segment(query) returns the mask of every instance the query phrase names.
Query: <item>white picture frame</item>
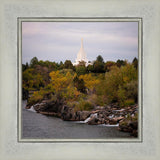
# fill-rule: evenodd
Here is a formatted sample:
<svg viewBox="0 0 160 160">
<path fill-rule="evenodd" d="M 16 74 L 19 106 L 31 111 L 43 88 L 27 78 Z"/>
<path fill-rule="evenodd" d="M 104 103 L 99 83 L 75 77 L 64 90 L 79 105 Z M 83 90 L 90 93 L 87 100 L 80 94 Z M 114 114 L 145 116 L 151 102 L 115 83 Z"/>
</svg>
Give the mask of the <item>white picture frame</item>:
<svg viewBox="0 0 160 160">
<path fill-rule="evenodd" d="M 126 0 L 122 1 L 114 0 L 116 1 L 73 1 L 70 0 L 66 2 L 64 1 L 38 1 L 28 2 L 15 0 L 14 2 L 9 0 L 5 1 L 2 0 L 0 14 L 1 22 L 0 35 L 1 35 L 0 44 L 1 79 L 0 88 L 1 88 L 0 97 L 0 158 L 3 159 L 15 160 L 20 159 L 32 159 L 36 160 L 41 159 L 115 159 L 148 159 L 155 160 L 160 158 L 159 150 L 160 144 L 160 127 L 158 126 L 160 119 L 158 114 L 160 113 L 159 102 L 159 74 L 158 70 L 159 66 L 159 52 L 160 48 L 159 44 L 160 40 L 159 33 L 159 29 L 160 21 L 159 17 L 160 13 L 159 8 L 160 2 L 155 0 L 151 1 L 134 1 L 134 3 Z M 19 90 L 19 84 L 18 77 L 19 69 L 17 49 L 18 45 L 17 30 L 18 25 L 17 20 L 18 17 L 78 17 L 84 18 L 87 17 L 106 17 L 116 18 L 123 17 L 134 17 L 141 18 L 143 22 L 143 32 L 142 61 L 142 77 L 143 81 L 142 86 L 143 86 L 142 95 L 143 111 L 141 116 L 143 116 L 143 126 L 142 130 L 143 134 L 142 139 L 138 142 L 120 142 L 116 143 L 112 142 L 105 143 L 103 142 L 99 143 L 95 142 L 90 143 L 78 142 L 60 142 L 62 143 L 50 142 L 20 142 L 17 133 L 19 131 L 17 127 L 18 121 L 18 103 L 17 98 Z"/>
</svg>

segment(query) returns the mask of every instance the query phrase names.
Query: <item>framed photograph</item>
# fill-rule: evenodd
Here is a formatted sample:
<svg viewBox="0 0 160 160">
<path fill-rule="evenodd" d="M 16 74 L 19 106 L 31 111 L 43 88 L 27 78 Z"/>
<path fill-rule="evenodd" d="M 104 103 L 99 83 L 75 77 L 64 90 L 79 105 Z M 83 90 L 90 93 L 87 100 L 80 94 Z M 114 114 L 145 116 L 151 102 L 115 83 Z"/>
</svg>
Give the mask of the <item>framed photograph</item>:
<svg viewBox="0 0 160 160">
<path fill-rule="evenodd" d="M 68 142 L 126 142 L 142 142 L 142 119 L 141 115 L 142 110 L 142 106 L 141 102 L 142 98 L 142 80 L 141 76 L 142 56 L 142 18 L 136 18 L 66 18 L 19 18 L 18 19 L 18 43 L 19 65 L 19 126 L 19 142 L 59 142 L 63 141 Z M 81 45 L 78 53 L 75 53 L 78 49 L 76 41 L 81 39 Z M 84 46 L 85 41 L 89 43 Z"/>
<path fill-rule="evenodd" d="M 160 3 L 155 0 L 153 2 L 137 1 L 133 3 L 126 1 L 116 1 L 112 2 L 108 1 L 93 1 L 93 6 L 89 0 L 86 3 L 78 1 L 54 1 L 46 2 L 36 1 L 32 3 L 16 1 L 12 2 L 8 1 L 2 3 L 0 17 L 2 22 L 0 31 L 1 37 L 1 53 L 0 57 L 1 67 L 1 83 L 0 118 L 0 159 L 25 159 L 94 159 L 148 159 L 155 160 L 160 158 L 159 152 L 160 140 L 159 136 L 160 130 L 158 126 L 159 122 L 159 72 L 157 72 L 159 67 L 159 45 L 160 39 L 158 35 L 159 31 L 158 27 L 160 24 L 158 7 Z"/>
</svg>

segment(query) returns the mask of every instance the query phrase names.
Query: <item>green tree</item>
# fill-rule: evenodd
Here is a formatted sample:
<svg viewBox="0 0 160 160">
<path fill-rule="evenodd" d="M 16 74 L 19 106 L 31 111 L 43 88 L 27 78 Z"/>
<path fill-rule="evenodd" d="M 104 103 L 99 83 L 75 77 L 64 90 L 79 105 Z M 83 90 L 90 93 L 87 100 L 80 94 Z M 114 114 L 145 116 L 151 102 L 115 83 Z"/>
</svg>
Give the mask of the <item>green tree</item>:
<svg viewBox="0 0 160 160">
<path fill-rule="evenodd" d="M 81 75 L 88 73 L 87 72 L 87 68 L 84 66 L 76 66 L 76 72 L 78 76 Z"/>
<path fill-rule="evenodd" d="M 87 68 L 88 72 L 94 72 L 94 68 L 93 65 L 88 65 Z"/>
<path fill-rule="evenodd" d="M 96 59 L 96 60 L 93 65 L 94 70 L 93 71 L 93 72 L 98 73 L 104 73 L 104 61 L 101 55 L 99 55 Z"/>
<path fill-rule="evenodd" d="M 138 59 L 135 57 L 132 62 L 132 63 L 137 70 L 138 67 Z"/>
<path fill-rule="evenodd" d="M 37 57 L 33 57 L 30 62 L 30 67 L 34 68 L 33 67 L 38 64 L 38 60 Z"/>
<path fill-rule="evenodd" d="M 126 95 L 125 89 L 121 86 L 119 86 L 119 88 L 117 92 L 118 102 L 120 107 L 123 107 L 125 105 Z"/>
<path fill-rule="evenodd" d="M 97 55 L 99 56 L 96 58 L 96 61 L 103 63 L 104 63 L 104 61 L 101 55 Z"/>
<path fill-rule="evenodd" d="M 59 68 L 59 69 L 63 69 L 64 67 L 64 65 L 62 61 L 60 61 Z"/>
<path fill-rule="evenodd" d="M 78 76 L 75 76 L 74 80 L 73 78 L 74 85 L 77 89 L 79 91 L 83 93 L 86 93 L 86 88 L 84 82 L 84 80 L 83 79 L 79 79 Z"/>
<path fill-rule="evenodd" d="M 124 60 L 120 60 L 118 59 L 116 63 L 118 67 L 124 66 L 126 63 Z"/>
<path fill-rule="evenodd" d="M 22 64 L 22 72 L 23 72 L 27 69 L 29 68 L 28 62 L 25 63 L 27 64 Z"/>
<path fill-rule="evenodd" d="M 138 84 L 137 80 L 133 80 L 131 81 L 124 86 L 125 92 L 126 90 L 126 95 L 127 99 L 133 99 L 135 103 L 136 102 L 137 104 L 138 98 Z"/>
<path fill-rule="evenodd" d="M 119 68 L 120 67 L 114 66 L 112 67 L 110 72 L 106 72 L 105 77 L 106 75 L 106 84 L 104 89 L 109 101 L 112 102 L 119 102 L 120 105 L 122 105 L 122 101 L 123 103 L 125 99 L 123 99 L 124 92 L 127 84 L 131 83 L 131 81 L 137 81 L 137 72 L 133 65 L 128 63 L 126 65 Z M 127 94 L 129 94 L 133 88 L 133 84 L 132 83 L 132 87 L 127 86 L 128 90 L 125 95 L 127 98 Z M 135 88 L 137 88 L 136 85 Z M 120 90 L 119 91 L 119 92 L 116 91 Z"/>
<path fill-rule="evenodd" d="M 66 60 L 64 64 L 64 68 L 69 69 L 73 69 L 74 68 L 72 62 L 70 60 Z"/>
<path fill-rule="evenodd" d="M 22 64 L 22 71 L 23 73 L 26 69 L 26 65 L 24 64 Z"/>
<path fill-rule="evenodd" d="M 104 73 L 104 63 L 103 63 L 99 61 L 95 61 L 93 65 L 94 68 L 94 72 L 97 73 Z"/>
<path fill-rule="evenodd" d="M 111 61 L 107 61 L 104 66 L 104 70 L 108 72 L 112 69 L 110 68 L 115 65 L 115 62 Z"/>
</svg>

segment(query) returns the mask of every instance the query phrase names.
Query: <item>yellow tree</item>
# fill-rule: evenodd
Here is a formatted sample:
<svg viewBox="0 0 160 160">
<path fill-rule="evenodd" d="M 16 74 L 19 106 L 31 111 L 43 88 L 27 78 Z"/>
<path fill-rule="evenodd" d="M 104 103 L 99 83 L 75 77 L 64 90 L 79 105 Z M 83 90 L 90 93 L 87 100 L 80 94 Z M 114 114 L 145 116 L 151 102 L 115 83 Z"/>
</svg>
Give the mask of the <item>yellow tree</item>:
<svg viewBox="0 0 160 160">
<path fill-rule="evenodd" d="M 79 79 L 83 79 L 85 83 L 85 85 L 89 90 L 93 91 L 93 90 L 96 86 L 97 85 L 100 83 L 100 80 L 93 76 L 92 75 L 91 73 L 83 75 L 82 74 L 79 78 Z"/>
<path fill-rule="evenodd" d="M 63 96 L 63 98 L 68 99 L 72 99 L 78 96 L 79 94 L 79 93 L 75 87 L 73 85 L 73 79 L 75 76 L 76 75 L 71 75 L 71 73 L 70 72 L 64 73 L 65 74 L 58 72 L 60 71 L 54 71 L 50 73 L 51 80 L 51 84 L 50 86 L 53 91 L 54 91 L 57 96 Z"/>
</svg>

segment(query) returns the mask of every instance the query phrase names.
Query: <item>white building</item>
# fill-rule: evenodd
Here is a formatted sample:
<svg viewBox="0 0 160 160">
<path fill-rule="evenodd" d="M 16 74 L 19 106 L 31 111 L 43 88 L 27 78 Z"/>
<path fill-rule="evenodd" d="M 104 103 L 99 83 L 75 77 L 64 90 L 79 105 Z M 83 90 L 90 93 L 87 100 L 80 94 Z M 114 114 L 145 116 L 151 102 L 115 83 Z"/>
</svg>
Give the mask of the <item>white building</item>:
<svg viewBox="0 0 160 160">
<path fill-rule="evenodd" d="M 85 65 L 88 66 L 89 65 L 88 60 L 86 54 L 84 50 L 83 43 L 83 39 L 81 39 L 81 47 L 77 55 L 77 57 L 75 63 L 72 64 L 75 66 L 77 65 L 81 62 L 85 62 Z"/>
</svg>

